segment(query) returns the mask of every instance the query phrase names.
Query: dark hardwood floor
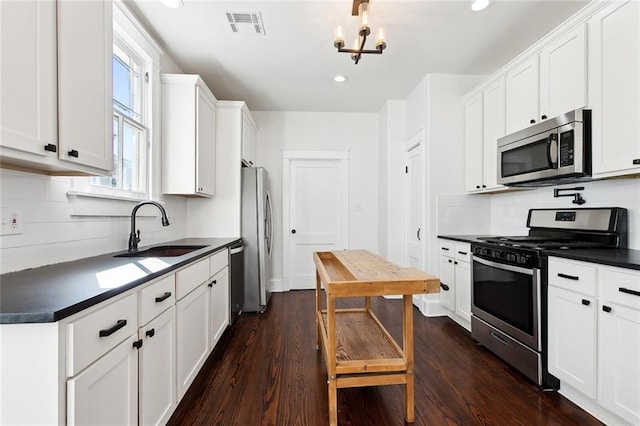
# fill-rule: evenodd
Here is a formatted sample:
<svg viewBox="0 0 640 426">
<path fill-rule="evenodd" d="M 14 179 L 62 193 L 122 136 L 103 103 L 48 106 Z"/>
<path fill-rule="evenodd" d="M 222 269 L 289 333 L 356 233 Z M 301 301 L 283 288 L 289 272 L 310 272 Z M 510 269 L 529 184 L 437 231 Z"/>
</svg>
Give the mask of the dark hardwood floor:
<svg viewBox="0 0 640 426">
<path fill-rule="evenodd" d="M 226 332 L 172 417 L 169 425 L 328 425 L 327 378 L 322 352 L 316 350 L 314 313 L 315 295 L 312 290 L 273 294 L 269 308 L 265 314 L 243 313 Z M 415 364 L 415 425 L 592 425 L 601 423 L 556 392 L 543 392 L 482 347 L 475 344 L 468 332 L 447 317 L 425 318 L 414 308 Z M 338 389 L 338 421 L 340 425 L 403 425 L 403 386 L 393 386 Z M 376 314 L 394 337 L 401 342 L 401 301 L 375 298 L 371 300 Z M 354 306 L 353 301 L 346 300 L 341 306 Z"/>
</svg>

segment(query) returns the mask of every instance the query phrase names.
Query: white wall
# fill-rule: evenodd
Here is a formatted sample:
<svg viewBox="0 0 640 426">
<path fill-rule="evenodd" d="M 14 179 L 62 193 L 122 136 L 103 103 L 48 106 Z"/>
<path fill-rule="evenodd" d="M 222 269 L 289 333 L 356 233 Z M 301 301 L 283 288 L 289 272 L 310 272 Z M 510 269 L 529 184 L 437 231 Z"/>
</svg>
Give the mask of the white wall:
<svg viewBox="0 0 640 426">
<path fill-rule="evenodd" d="M 258 166 L 265 167 L 269 173 L 275 226 L 274 235 L 274 250 L 272 270 L 272 277 L 276 290 L 281 285 L 282 275 L 282 249 L 283 239 L 282 220 L 282 170 L 283 166 L 282 151 L 349 151 L 349 248 L 359 248 L 378 253 L 378 114 L 366 113 L 278 112 L 252 112 L 258 126 L 256 162 Z M 361 206 L 360 212 L 356 210 L 356 205 Z"/>
</svg>

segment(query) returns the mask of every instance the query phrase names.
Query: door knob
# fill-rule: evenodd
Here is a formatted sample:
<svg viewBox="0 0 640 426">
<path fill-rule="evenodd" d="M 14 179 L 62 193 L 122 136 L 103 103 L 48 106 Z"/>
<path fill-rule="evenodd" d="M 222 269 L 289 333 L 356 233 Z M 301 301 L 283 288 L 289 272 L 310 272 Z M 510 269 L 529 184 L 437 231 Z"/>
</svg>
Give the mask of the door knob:
<svg viewBox="0 0 640 426">
<path fill-rule="evenodd" d="M 295 234 L 296 232 L 295 228 L 294 230 L 293 228 L 291 231 L 292 234 Z"/>
</svg>

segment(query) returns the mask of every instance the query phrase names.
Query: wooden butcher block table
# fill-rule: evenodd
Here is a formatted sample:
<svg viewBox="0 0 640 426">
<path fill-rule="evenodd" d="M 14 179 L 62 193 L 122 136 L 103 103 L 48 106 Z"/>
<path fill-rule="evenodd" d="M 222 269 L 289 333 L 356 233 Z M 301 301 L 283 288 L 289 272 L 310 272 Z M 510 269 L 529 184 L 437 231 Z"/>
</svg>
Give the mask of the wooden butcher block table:
<svg viewBox="0 0 640 426">
<path fill-rule="evenodd" d="M 405 418 L 407 422 L 414 422 L 414 379 L 412 294 L 435 293 L 439 291 L 439 279 L 416 269 L 399 267 L 378 256 L 363 250 L 346 250 L 314 253 L 317 280 L 316 291 L 316 316 L 318 347 L 323 349 L 328 375 L 329 416 L 331 425 L 337 425 L 337 388 L 400 384 L 405 384 Z M 371 296 L 403 295 L 403 337 L 402 348 L 398 345 L 371 310 Z M 348 309 L 336 309 L 336 297 L 364 297 L 364 308 Z M 326 292 L 326 309 L 322 308 L 321 284 Z"/>
</svg>

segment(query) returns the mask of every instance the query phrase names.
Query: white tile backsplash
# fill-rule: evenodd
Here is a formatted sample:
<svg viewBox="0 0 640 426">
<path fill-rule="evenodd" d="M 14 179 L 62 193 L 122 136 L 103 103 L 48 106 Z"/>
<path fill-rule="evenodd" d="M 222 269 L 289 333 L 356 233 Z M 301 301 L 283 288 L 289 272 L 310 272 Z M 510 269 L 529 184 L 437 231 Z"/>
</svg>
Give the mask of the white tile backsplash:
<svg viewBox="0 0 640 426">
<path fill-rule="evenodd" d="M 560 186 L 560 188 L 584 187 L 584 190 L 579 191 L 586 201 L 581 207 L 571 203 L 572 197 L 553 198 L 553 187 L 548 187 L 499 193 L 488 195 L 441 195 L 438 199 L 438 235 L 488 234 L 501 235 L 522 235 L 527 233 L 526 220 L 530 208 L 557 208 L 618 207 L 626 208 L 628 212 L 628 248 L 640 249 L 640 178 L 627 178 L 585 182 Z"/>
<path fill-rule="evenodd" d="M 119 251 L 126 250 L 130 228 L 130 216 L 116 213 L 119 209 L 110 209 L 111 200 L 100 200 L 104 208 L 99 209 L 102 216 L 80 216 L 72 214 L 71 203 L 66 191 L 73 189 L 73 178 L 65 177 L 54 177 L 2 169 L 0 173 L 0 205 L 17 207 L 22 211 L 23 234 L 0 236 L 0 273 L 4 273 Z M 141 232 L 141 247 L 186 237 L 186 202 L 184 198 L 167 196 L 162 200 L 169 215 L 171 226 L 162 228 L 159 216 L 138 216 L 136 223 Z M 141 214 L 150 214 L 141 210 Z"/>
</svg>

